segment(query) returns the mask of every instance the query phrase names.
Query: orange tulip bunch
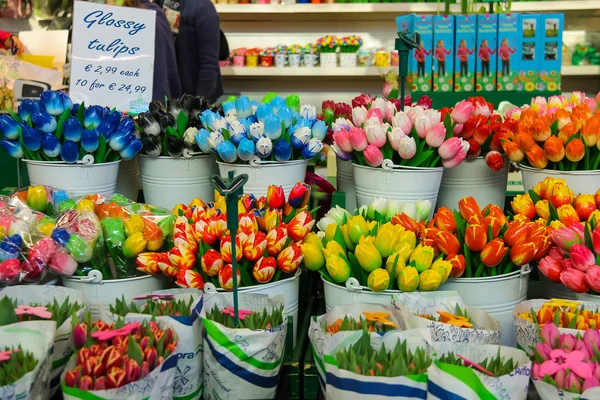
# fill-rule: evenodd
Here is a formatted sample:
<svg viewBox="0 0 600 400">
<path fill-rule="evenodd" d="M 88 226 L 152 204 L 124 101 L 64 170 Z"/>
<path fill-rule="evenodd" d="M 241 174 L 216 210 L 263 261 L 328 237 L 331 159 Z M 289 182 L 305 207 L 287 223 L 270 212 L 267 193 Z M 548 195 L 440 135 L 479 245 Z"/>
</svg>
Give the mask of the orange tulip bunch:
<svg viewBox="0 0 600 400">
<path fill-rule="evenodd" d="M 443 253 L 452 264 L 451 278 L 493 276 L 509 273 L 532 261 L 541 259 L 547 252 L 552 243 L 549 234 L 553 231 L 551 227 L 521 219 L 509 222 L 503 211 L 497 205 L 488 205 L 482 210 L 473 197 L 465 197 L 458 202 L 458 210 L 453 211 L 445 207 L 439 208 L 433 218 L 426 226 L 415 224 L 424 244 L 434 247 L 438 253 Z M 400 216 L 392 221 L 400 222 Z"/>
<path fill-rule="evenodd" d="M 282 187 L 271 186 L 266 197 L 257 199 L 251 195 L 243 195 L 238 202 L 238 227 L 235 245 L 228 228 L 224 199 L 218 196 L 215 202 L 207 204 L 196 198 L 190 205 L 179 205 L 173 210 L 178 216 L 175 222 L 173 236 L 174 247 L 166 253 L 150 252 L 140 254 L 137 259 L 138 269 L 151 273 L 162 273 L 176 280 L 176 284 L 181 287 L 202 288 L 207 281 L 231 291 L 233 287 L 233 246 L 238 267 L 236 273 L 238 286 L 250 286 L 275 281 L 293 276 L 305 256 L 299 244 L 308 234 L 316 223 L 306 208 L 311 188 L 302 182 L 294 186 L 287 203 Z"/>
<path fill-rule="evenodd" d="M 511 203 L 512 209 L 515 215 L 515 219 L 534 220 L 539 223 L 550 225 L 554 228 L 559 228 L 581 222 L 594 220 L 600 223 L 600 189 L 594 194 L 579 194 L 575 196 L 564 180 L 551 177 L 547 177 L 526 194 L 516 196 Z"/>
<path fill-rule="evenodd" d="M 505 152 L 511 161 L 522 163 L 537 168 L 555 169 L 564 171 L 587 170 L 594 170 L 600 168 L 600 113 L 596 113 L 596 100 L 588 98 L 583 94 L 577 93 L 569 100 L 563 97 L 553 97 L 547 101 L 542 98 L 535 98 L 532 105 L 510 110 L 501 129 L 504 133 L 501 141 Z"/>
<path fill-rule="evenodd" d="M 561 328 L 566 328 L 583 330 L 600 328 L 600 310 L 586 310 L 580 302 L 557 299 L 553 299 L 546 303 L 536 312 L 533 310 L 519 314 L 519 317 L 531 322 L 534 322 L 542 326 L 546 324 L 552 323 Z"/>
</svg>

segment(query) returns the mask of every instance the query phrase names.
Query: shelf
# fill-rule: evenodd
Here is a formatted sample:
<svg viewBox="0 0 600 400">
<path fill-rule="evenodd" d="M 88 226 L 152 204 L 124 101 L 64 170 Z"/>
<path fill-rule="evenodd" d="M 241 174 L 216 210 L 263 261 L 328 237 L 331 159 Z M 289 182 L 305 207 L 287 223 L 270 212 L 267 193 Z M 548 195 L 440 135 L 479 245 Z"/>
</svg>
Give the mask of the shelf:
<svg viewBox="0 0 600 400">
<path fill-rule="evenodd" d="M 412 13 L 432 13 L 443 12 L 444 5 L 436 3 L 410 2 L 408 3 L 344 3 L 322 4 L 215 4 L 216 9 L 220 16 L 222 21 L 243 20 L 269 20 L 274 18 L 283 19 L 305 19 L 309 13 L 311 18 L 322 19 L 322 14 L 332 14 L 328 18 L 337 17 L 341 15 L 355 14 L 362 19 L 392 19 L 397 15 Z M 512 12 L 555 11 L 565 11 L 600 10 L 600 0 L 572 0 L 568 1 L 544 1 L 512 2 Z M 451 12 L 460 13 L 460 6 L 456 4 L 451 4 Z M 487 7 L 490 3 L 480 3 L 475 6 L 477 10 L 482 6 Z"/>
<path fill-rule="evenodd" d="M 376 67 L 367 67 L 345 68 L 340 67 L 332 68 L 323 68 L 319 67 L 311 68 L 301 67 L 297 68 L 283 67 L 271 67 L 267 68 L 263 67 L 252 68 L 242 67 L 222 67 L 221 72 L 224 77 L 268 77 L 272 78 L 285 77 L 312 77 L 316 78 L 331 77 L 378 77 L 397 67 L 386 67 L 382 68 Z M 600 75 L 600 66 L 587 65 L 589 66 L 562 66 L 562 76 L 596 76 Z"/>
</svg>

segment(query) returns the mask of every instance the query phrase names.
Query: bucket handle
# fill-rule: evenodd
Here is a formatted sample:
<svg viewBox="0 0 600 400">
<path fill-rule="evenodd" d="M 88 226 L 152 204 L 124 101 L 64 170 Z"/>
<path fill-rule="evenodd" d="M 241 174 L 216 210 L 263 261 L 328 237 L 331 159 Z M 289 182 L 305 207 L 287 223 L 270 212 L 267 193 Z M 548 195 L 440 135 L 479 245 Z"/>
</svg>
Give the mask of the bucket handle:
<svg viewBox="0 0 600 400">
<path fill-rule="evenodd" d="M 526 264 L 521 267 L 520 274 L 519 278 L 521 278 L 526 275 L 528 275 L 531 273 L 532 269 L 530 264 Z M 523 279 L 518 279 L 519 284 L 518 285 L 518 290 L 516 287 L 515 290 L 516 292 L 520 292 L 522 288 L 523 280 Z"/>
<path fill-rule="evenodd" d="M 102 281 L 102 274 L 100 271 L 96 270 L 91 270 L 86 277 L 79 278 L 78 281 L 81 282 L 96 284 L 100 284 Z"/>
<path fill-rule="evenodd" d="M 81 160 L 78 160 L 74 163 L 69 163 L 62 161 L 57 161 L 53 163 L 56 164 L 67 164 L 71 165 L 76 164 L 82 165 L 84 167 L 90 167 L 94 165 L 95 160 L 94 156 L 90 154 L 86 154 Z"/>
<path fill-rule="evenodd" d="M 382 169 L 387 172 L 390 172 L 394 170 L 395 169 L 399 169 L 404 167 L 399 165 L 394 164 L 392 160 L 388 159 L 384 159 L 381 165 Z"/>
<path fill-rule="evenodd" d="M 214 294 L 218 293 L 217 289 L 213 283 L 207 282 L 204 286 L 204 293 L 209 294 Z"/>
<path fill-rule="evenodd" d="M 201 151 L 199 152 L 194 152 L 191 150 L 187 148 L 183 150 L 183 154 L 182 155 L 184 159 L 190 159 L 196 156 L 202 155 L 206 155 L 208 154 Z"/>
<path fill-rule="evenodd" d="M 356 278 L 352 277 L 350 277 L 350 278 L 346 280 L 345 285 L 347 289 L 351 292 L 355 292 L 363 290 L 359 282 Z"/>
</svg>

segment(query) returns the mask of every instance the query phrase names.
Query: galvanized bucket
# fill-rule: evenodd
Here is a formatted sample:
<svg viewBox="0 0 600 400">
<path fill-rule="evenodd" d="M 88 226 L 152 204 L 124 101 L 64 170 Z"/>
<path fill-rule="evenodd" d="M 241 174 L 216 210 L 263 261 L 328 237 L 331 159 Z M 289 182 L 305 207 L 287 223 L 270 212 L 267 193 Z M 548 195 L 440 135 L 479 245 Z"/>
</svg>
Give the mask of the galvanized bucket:
<svg viewBox="0 0 600 400">
<path fill-rule="evenodd" d="M 576 293 L 567 288 L 564 284 L 560 283 L 554 282 L 549 279 L 544 275 L 540 272 L 539 278 L 543 288 L 543 293 L 545 298 L 550 299 L 555 298 L 559 299 L 576 300 Z"/>
<path fill-rule="evenodd" d="M 338 285 L 330 282 L 322 278 L 324 286 L 325 304 L 328 313 L 333 307 L 358 303 L 369 303 L 386 305 L 390 306 L 392 301 L 392 295 L 401 293 L 401 290 L 386 290 L 382 292 L 373 292 L 367 287 L 361 286 L 356 278 L 350 278 L 345 282 L 345 286 Z"/>
<path fill-rule="evenodd" d="M 356 210 L 356 190 L 354 178 L 353 166 L 351 161 L 344 161 L 336 157 L 337 177 L 337 191 L 344 192 L 345 194 L 345 209 L 352 213 Z"/>
<path fill-rule="evenodd" d="M 600 187 L 600 170 L 574 171 L 565 171 L 542 169 L 537 169 L 519 164 L 519 168 L 521 169 L 523 180 L 523 185 L 526 191 L 532 189 L 536 184 L 549 177 L 564 179 L 569 187 L 575 195 L 582 193 L 589 193 L 599 187 Z"/>
</svg>

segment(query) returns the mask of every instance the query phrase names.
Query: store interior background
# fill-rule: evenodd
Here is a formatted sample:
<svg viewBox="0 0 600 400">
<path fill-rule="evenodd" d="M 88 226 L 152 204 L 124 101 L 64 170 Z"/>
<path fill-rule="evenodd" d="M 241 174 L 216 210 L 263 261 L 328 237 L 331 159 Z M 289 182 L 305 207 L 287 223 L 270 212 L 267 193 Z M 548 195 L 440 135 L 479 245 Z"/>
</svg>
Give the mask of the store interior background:
<svg viewBox="0 0 600 400">
<path fill-rule="evenodd" d="M 396 34 L 395 16 L 409 13 L 434 13 L 439 9 L 436 3 L 338 3 L 334 4 L 266 4 L 215 4 L 221 20 L 221 28 L 227 37 L 230 50 L 242 47 L 273 47 L 277 45 L 305 44 L 325 35 L 360 35 L 364 41 L 363 47 L 392 51 Z M 347 101 L 360 93 L 380 94 L 383 84 L 382 75 L 393 68 L 364 67 L 323 69 L 319 68 L 243 68 L 223 67 L 222 72 L 226 94 L 245 95 L 259 98 L 267 92 L 276 92 L 281 94 L 298 93 L 303 102 L 320 105 L 323 100 Z M 600 0 L 569 0 L 565 1 L 512 2 L 512 12 L 565 12 L 564 44 L 571 50 L 577 44 L 588 43 L 600 49 Z M 564 53 L 562 91 L 567 93 L 577 90 L 593 93 L 600 91 L 600 66 L 570 66 L 570 56 Z M 5 30 L 14 31 L 43 29 L 50 21 L 2 19 L 0 23 Z M 459 5 L 452 5 L 451 11 L 459 13 Z"/>
</svg>

